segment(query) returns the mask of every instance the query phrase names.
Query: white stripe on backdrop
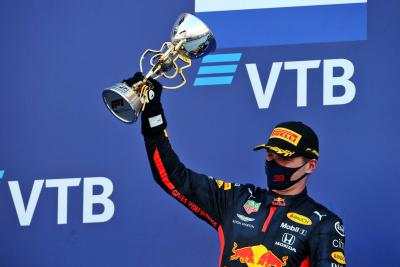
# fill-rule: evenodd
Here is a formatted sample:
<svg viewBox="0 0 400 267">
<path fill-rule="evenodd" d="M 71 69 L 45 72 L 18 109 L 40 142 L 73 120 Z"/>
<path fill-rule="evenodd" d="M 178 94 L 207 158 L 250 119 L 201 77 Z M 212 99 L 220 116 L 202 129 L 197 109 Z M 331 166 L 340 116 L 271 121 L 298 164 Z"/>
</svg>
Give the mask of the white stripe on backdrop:
<svg viewBox="0 0 400 267">
<path fill-rule="evenodd" d="M 240 10 L 254 9 L 273 8 L 293 7 L 310 6 L 327 5 L 346 4 L 363 3 L 367 3 L 367 0 L 195 0 L 195 12 L 208 12 L 217 11 Z"/>
</svg>

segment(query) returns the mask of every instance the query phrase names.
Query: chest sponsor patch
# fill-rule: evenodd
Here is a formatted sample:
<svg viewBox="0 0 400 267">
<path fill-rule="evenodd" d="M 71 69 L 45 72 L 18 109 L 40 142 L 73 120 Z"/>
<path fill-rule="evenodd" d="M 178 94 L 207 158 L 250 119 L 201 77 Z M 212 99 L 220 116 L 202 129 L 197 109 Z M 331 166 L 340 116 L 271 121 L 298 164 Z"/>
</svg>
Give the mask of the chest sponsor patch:
<svg viewBox="0 0 400 267">
<path fill-rule="evenodd" d="M 326 214 L 322 214 L 317 211 L 312 212 L 317 215 L 319 219 L 320 222 L 324 216 L 325 218 L 327 215 Z"/>
<path fill-rule="evenodd" d="M 249 228 L 254 229 L 255 227 L 254 225 L 249 223 L 240 221 L 233 219 L 232 222 L 234 224 Z"/>
<path fill-rule="evenodd" d="M 224 182 L 223 180 L 216 180 L 216 181 L 218 188 L 221 188 L 223 186 Z"/>
<path fill-rule="evenodd" d="M 337 262 L 342 265 L 346 264 L 345 257 L 343 253 L 339 251 L 336 251 L 331 253 L 331 257 Z"/>
<path fill-rule="evenodd" d="M 297 223 L 304 225 L 312 225 L 312 220 L 307 217 L 303 215 L 297 213 L 291 212 L 287 214 L 287 217 L 291 220 Z"/>
<path fill-rule="evenodd" d="M 232 188 L 232 184 L 227 182 L 225 182 L 222 180 L 216 180 L 216 181 L 218 188 L 222 188 L 222 186 L 224 190 L 230 190 Z"/>
<path fill-rule="evenodd" d="M 235 241 L 232 249 L 233 255 L 229 256 L 231 261 L 241 261 L 239 262 L 245 264 L 248 266 L 267 266 L 282 267 L 287 265 L 288 256 L 284 256 L 281 258 L 274 254 L 275 253 L 268 249 L 264 245 L 260 244 L 260 245 L 244 247 L 238 248 L 238 245 Z"/>
<path fill-rule="evenodd" d="M 285 248 L 292 251 L 296 253 L 297 252 L 296 248 L 292 246 L 295 242 L 296 238 L 294 235 L 288 233 L 284 233 L 282 236 L 282 242 L 276 241 L 275 240 L 275 245 Z"/>
<path fill-rule="evenodd" d="M 285 199 L 280 197 L 276 197 L 276 199 L 275 197 L 272 203 L 272 205 L 277 206 L 286 206 Z"/>
<path fill-rule="evenodd" d="M 247 200 L 243 207 L 245 210 L 247 214 L 252 214 L 250 213 L 258 212 L 259 208 L 261 204 L 262 203 L 258 203 L 253 200 Z"/>
<path fill-rule="evenodd" d="M 301 234 L 301 235 L 306 236 L 307 234 L 307 230 L 304 229 L 299 227 L 288 224 L 284 222 L 282 222 L 280 226 L 280 228 L 289 230 L 293 232 Z"/>
<path fill-rule="evenodd" d="M 247 222 L 251 222 L 255 220 L 254 218 L 247 217 L 243 215 L 239 214 L 237 214 L 237 217 L 242 221 Z"/>
<path fill-rule="evenodd" d="M 225 182 L 224 185 L 224 189 L 225 191 L 228 190 L 232 189 L 232 184 L 230 183 Z"/>
<path fill-rule="evenodd" d="M 339 222 L 336 222 L 334 226 L 335 226 L 335 229 L 338 234 L 343 237 L 345 236 L 344 230 L 344 226 Z"/>
</svg>

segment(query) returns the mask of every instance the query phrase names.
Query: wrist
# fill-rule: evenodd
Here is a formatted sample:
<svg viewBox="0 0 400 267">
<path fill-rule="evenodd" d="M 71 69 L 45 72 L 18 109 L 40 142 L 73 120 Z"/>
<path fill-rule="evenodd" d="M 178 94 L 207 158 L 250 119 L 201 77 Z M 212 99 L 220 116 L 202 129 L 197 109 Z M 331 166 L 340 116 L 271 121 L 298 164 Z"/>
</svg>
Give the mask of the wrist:
<svg viewBox="0 0 400 267">
<path fill-rule="evenodd" d="M 146 136 L 154 135 L 159 133 L 166 129 L 167 125 L 166 119 L 164 113 L 161 103 L 157 103 L 157 105 L 146 106 L 141 116 L 142 124 L 142 134 Z"/>
</svg>

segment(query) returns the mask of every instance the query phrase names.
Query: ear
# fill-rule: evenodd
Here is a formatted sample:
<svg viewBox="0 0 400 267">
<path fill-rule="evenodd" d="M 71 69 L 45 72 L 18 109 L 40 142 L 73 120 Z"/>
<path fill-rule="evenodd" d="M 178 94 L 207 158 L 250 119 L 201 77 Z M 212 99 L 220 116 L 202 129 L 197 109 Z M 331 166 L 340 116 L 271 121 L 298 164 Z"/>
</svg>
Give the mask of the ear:
<svg viewBox="0 0 400 267">
<path fill-rule="evenodd" d="M 306 173 L 310 173 L 314 172 L 317 166 L 317 162 L 319 162 L 315 159 L 311 159 L 307 164 L 307 166 Z"/>
</svg>

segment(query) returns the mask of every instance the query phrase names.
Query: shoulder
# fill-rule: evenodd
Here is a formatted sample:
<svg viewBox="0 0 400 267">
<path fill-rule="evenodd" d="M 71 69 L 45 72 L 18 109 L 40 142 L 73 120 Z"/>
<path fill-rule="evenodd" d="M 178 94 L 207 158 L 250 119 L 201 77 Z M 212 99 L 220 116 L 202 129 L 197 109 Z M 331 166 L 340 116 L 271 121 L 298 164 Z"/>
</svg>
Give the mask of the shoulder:
<svg viewBox="0 0 400 267">
<path fill-rule="evenodd" d="M 308 213 L 309 216 L 315 226 L 315 229 L 319 232 L 329 233 L 335 232 L 335 234 L 339 234 L 340 236 L 344 237 L 344 228 L 342 219 L 335 213 L 323 205 L 311 198 L 309 198 L 306 204 Z"/>
</svg>

